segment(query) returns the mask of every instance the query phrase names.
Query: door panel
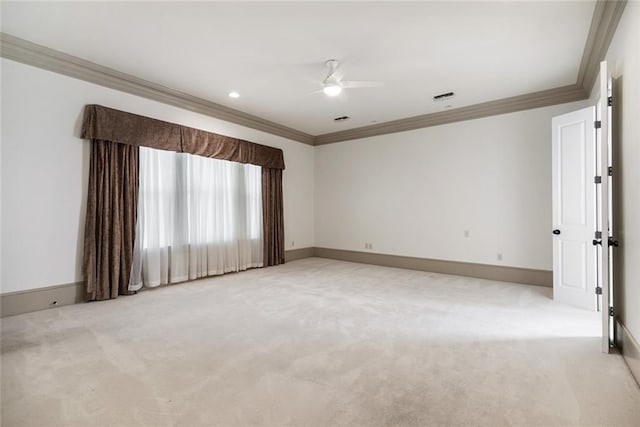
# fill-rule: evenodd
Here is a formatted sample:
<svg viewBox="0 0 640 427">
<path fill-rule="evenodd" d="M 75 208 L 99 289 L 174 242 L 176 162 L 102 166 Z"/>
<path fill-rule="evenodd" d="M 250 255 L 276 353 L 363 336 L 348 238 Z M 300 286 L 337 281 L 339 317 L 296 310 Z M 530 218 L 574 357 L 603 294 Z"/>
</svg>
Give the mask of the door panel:
<svg viewBox="0 0 640 427">
<path fill-rule="evenodd" d="M 560 240 L 559 244 L 561 272 L 560 273 L 561 281 L 560 286 L 564 288 L 572 288 L 581 291 L 587 291 L 587 285 L 586 269 L 587 265 L 587 248 L 585 242 L 578 242 L 564 241 Z M 561 268 L 565 265 L 571 266 L 573 268 Z"/>
<path fill-rule="evenodd" d="M 553 238 L 554 266 L 554 299 L 561 302 L 595 311 L 597 301 L 595 292 L 596 276 L 596 254 L 592 244 L 595 228 L 595 187 L 594 183 L 595 169 L 595 107 L 590 107 L 554 118 L 552 123 L 553 133 L 553 189 L 553 228 L 557 230 Z"/>
<path fill-rule="evenodd" d="M 560 128 L 561 133 L 559 142 L 560 146 L 560 170 L 562 174 L 560 178 L 561 218 L 561 224 L 569 225 L 582 226 L 586 226 L 586 181 L 585 160 L 586 156 L 585 151 L 585 124 L 582 120 L 578 122 L 570 123 L 565 125 Z"/>
</svg>

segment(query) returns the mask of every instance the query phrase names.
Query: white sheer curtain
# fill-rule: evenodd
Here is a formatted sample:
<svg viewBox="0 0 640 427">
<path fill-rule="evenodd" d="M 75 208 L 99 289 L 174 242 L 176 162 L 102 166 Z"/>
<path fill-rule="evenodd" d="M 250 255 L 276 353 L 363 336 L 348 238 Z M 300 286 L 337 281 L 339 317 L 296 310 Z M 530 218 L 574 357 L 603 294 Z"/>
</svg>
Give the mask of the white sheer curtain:
<svg viewBox="0 0 640 427">
<path fill-rule="evenodd" d="M 257 166 L 202 157 L 184 153 L 179 153 L 140 147 L 138 216 L 131 278 L 129 290 L 137 290 L 144 286 L 150 287 L 263 266 L 262 200 L 261 189 L 261 168 Z"/>
</svg>

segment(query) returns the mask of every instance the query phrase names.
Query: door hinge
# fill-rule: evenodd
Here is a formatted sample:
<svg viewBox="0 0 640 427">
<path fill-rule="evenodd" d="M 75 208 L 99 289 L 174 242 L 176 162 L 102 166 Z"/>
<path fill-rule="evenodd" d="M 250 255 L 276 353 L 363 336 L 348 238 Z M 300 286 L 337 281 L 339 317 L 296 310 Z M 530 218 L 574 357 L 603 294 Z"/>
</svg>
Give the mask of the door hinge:
<svg viewBox="0 0 640 427">
<path fill-rule="evenodd" d="M 613 100 L 612 96 L 609 96 L 607 100 L 607 104 L 608 106 L 612 106 L 613 104 Z"/>
<path fill-rule="evenodd" d="M 613 307 L 609 307 L 609 315 L 610 317 L 614 317 L 614 309 Z"/>
<path fill-rule="evenodd" d="M 594 183 L 597 184 L 601 184 L 602 180 L 602 177 L 600 176 L 595 176 L 594 179 Z"/>
<path fill-rule="evenodd" d="M 594 126 L 596 129 L 600 129 L 601 127 L 601 121 L 599 120 L 594 122 Z"/>
<path fill-rule="evenodd" d="M 608 168 L 608 176 L 613 176 L 613 168 L 614 167 L 610 166 Z"/>
<path fill-rule="evenodd" d="M 602 295 L 602 287 L 596 287 L 595 290 L 596 295 Z"/>
</svg>

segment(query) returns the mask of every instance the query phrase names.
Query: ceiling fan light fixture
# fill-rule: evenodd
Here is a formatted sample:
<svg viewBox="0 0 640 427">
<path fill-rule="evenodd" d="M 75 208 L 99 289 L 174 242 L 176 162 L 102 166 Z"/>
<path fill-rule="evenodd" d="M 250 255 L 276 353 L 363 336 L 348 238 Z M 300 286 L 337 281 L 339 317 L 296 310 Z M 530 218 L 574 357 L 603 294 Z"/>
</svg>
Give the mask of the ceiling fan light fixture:
<svg viewBox="0 0 640 427">
<path fill-rule="evenodd" d="M 335 83 L 329 83 L 324 86 L 323 91 L 326 95 L 330 97 L 334 97 L 338 95 L 342 92 L 342 88 L 339 84 Z"/>
</svg>

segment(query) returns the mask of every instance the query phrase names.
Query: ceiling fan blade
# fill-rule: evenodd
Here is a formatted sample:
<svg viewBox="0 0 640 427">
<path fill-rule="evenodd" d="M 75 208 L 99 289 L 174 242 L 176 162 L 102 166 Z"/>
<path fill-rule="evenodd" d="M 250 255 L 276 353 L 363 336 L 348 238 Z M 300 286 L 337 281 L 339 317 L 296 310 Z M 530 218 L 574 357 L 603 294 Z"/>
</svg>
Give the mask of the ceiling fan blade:
<svg viewBox="0 0 640 427">
<path fill-rule="evenodd" d="M 381 87 L 385 86 L 383 82 L 369 81 L 342 81 L 341 84 L 343 88 L 364 88 Z"/>
</svg>

